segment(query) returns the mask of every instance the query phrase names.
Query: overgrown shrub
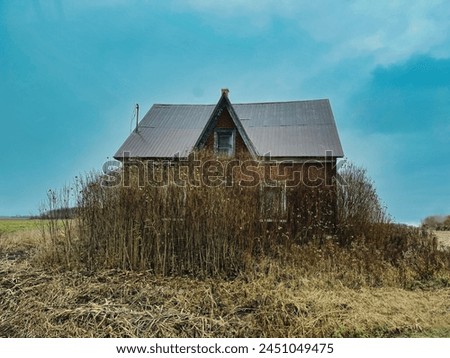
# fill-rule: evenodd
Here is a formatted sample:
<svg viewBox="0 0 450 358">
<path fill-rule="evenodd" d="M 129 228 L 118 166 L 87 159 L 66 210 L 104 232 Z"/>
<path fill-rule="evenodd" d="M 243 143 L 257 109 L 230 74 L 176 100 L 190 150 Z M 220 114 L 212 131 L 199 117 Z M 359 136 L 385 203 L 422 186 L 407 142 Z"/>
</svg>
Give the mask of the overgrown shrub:
<svg viewBox="0 0 450 358">
<path fill-rule="evenodd" d="M 380 228 L 380 224 L 389 223 L 389 218 L 385 209 L 382 205 L 373 183 L 367 175 L 366 170 L 351 163 L 345 163 L 340 169 L 339 174 L 341 178 L 337 186 L 337 211 L 338 233 L 341 244 L 349 244 L 357 237 L 366 236 L 372 232 L 375 228 Z"/>
<path fill-rule="evenodd" d="M 433 216 L 429 216 L 422 220 L 422 227 L 426 229 L 430 229 L 440 231 L 450 231 L 450 215 L 446 216 L 441 216 L 435 215 Z"/>
</svg>

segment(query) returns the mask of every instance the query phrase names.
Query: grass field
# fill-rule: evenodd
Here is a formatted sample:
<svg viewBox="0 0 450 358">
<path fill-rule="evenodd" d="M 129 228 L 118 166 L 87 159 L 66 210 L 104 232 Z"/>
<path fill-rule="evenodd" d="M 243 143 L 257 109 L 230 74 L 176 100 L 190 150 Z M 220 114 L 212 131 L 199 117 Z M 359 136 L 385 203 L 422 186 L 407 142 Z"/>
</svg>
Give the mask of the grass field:
<svg viewBox="0 0 450 358">
<path fill-rule="evenodd" d="M 46 245 L 35 222 L 1 223 L 5 233 L 0 241 L 0 337 L 450 337 L 450 288 L 447 282 L 436 282 L 411 288 L 361 286 L 353 288 L 344 286 L 338 279 L 331 280 L 326 277 L 299 277 L 294 268 L 267 261 L 252 274 L 241 275 L 232 280 L 216 279 L 194 279 L 186 277 L 159 277 L 147 272 L 137 272 L 117 270 L 102 270 L 95 273 L 52 269 L 41 265 Z"/>
<path fill-rule="evenodd" d="M 12 233 L 20 231 L 28 230 L 37 228 L 38 227 L 42 224 L 42 220 L 19 219 L 0 219 L 0 235 L 3 234 Z"/>
</svg>

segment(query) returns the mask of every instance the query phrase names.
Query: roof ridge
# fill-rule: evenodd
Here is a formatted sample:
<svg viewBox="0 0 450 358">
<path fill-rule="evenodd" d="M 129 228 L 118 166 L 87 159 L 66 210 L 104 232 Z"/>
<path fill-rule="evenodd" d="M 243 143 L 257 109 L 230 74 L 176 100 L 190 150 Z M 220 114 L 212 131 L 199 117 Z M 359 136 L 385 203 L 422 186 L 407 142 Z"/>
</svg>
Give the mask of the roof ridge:
<svg viewBox="0 0 450 358">
<path fill-rule="evenodd" d="M 216 106 L 213 104 L 192 104 L 174 103 L 156 103 L 152 105 L 155 106 Z"/>
<path fill-rule="evenodd" d="M 322 98 L 320 99 L 301 100 L 283 101 L 279 101 L 265 102 L 261 102 L 241 103 L 233 103 L 233 105 L 250 105 L 277 104 L 292 103 L 309 102 L 328 101 L 330 100 L 327 98 Z"/>
<path fill-rule="evenodd" d="M 329 99 L 327 98 L 322 98 L 318 99 L 299 100 L 285 101 L 280 101 L 262 102 L 258 102 L 236 103 L 231 102 L 233 106 L 236 105 L 254 105 L 275 104 L 296 103 L 312 102 L 325 101 L 329 101 Z M 155 106 L 193 106 L 191 107 L 198 106 L 215 106 L 215 104 L 200 104 L 178 103 L 156 103 L 152 105 Z"/>
</svg>

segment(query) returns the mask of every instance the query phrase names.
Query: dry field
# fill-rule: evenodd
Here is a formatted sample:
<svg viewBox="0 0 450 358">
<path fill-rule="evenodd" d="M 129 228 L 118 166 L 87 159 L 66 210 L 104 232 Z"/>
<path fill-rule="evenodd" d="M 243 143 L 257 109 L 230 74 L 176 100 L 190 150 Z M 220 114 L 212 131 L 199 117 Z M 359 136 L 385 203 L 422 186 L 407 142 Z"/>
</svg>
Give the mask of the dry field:
<svg viewBox="0 0 450 358">
<path fill-rule="evenodd" d="M 438 239 L 439 245 L 443 248 L 450 248 L 450 231 L 434 231 L 433 233 Z"/>
<path fill-rule="evenodd" d="M 102 270 L 96 273 L 49 269 L 42 266 L 41 258 L 45 249 L 39 229 L 28 229 L 0 235 L 0 337 L 404 337 L 413 336 L 450 337 L 450 287 L 443 285 L 411 288 L 359 286 L 351 289 L 337 280 L 330 280 L 323 277 L 300 278 L 294 269 L 268 262 L 252 274 L 241 275 L 233 280 L 215 279 L 196 280 L 182 277 L 162 278 L 149 273 L 114 270 Z"/>
</svg>

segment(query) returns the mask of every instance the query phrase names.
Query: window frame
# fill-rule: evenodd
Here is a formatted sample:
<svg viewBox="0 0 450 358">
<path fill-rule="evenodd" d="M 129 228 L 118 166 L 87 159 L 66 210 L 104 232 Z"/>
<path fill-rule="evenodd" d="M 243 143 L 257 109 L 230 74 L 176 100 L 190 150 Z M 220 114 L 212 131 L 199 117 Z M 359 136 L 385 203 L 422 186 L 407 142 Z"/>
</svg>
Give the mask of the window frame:
<svg viewBox="0 0 450 358">
<path fill-rule="evenodd" d="M 236 129 L 232 128 L 216 128 L 214 132 L 214 150 L 216 154 L 225 156 L 229 157 L 233 157 L 235 155 L 236 137 Z M 231 149 L 229 153 L 219 152 L 219 135 L 222 134 L 229 134 L 231 137 Z"/>
<path fill-rule="evenodd" d="M 261 201 L 260 203 L 261 221 L 271 222 L 273 221 L 286 222 L 287 212 L 287 189 L 285 181 L 276 181 L 276 185 L 268 185 L 262 184 L 260 187 L 260 195 Z M 269 199 L 269 195 L 273 195 L 275 193 L 275 198 L 274 198 L 278 205 L 275 209 L 275 212 L 271 212 L 271 209 L 267 210 L 269 201 L 273 201 L 273 199 Z M 268 192 L 272 192 L 271 194 Z"/>
</svg>

